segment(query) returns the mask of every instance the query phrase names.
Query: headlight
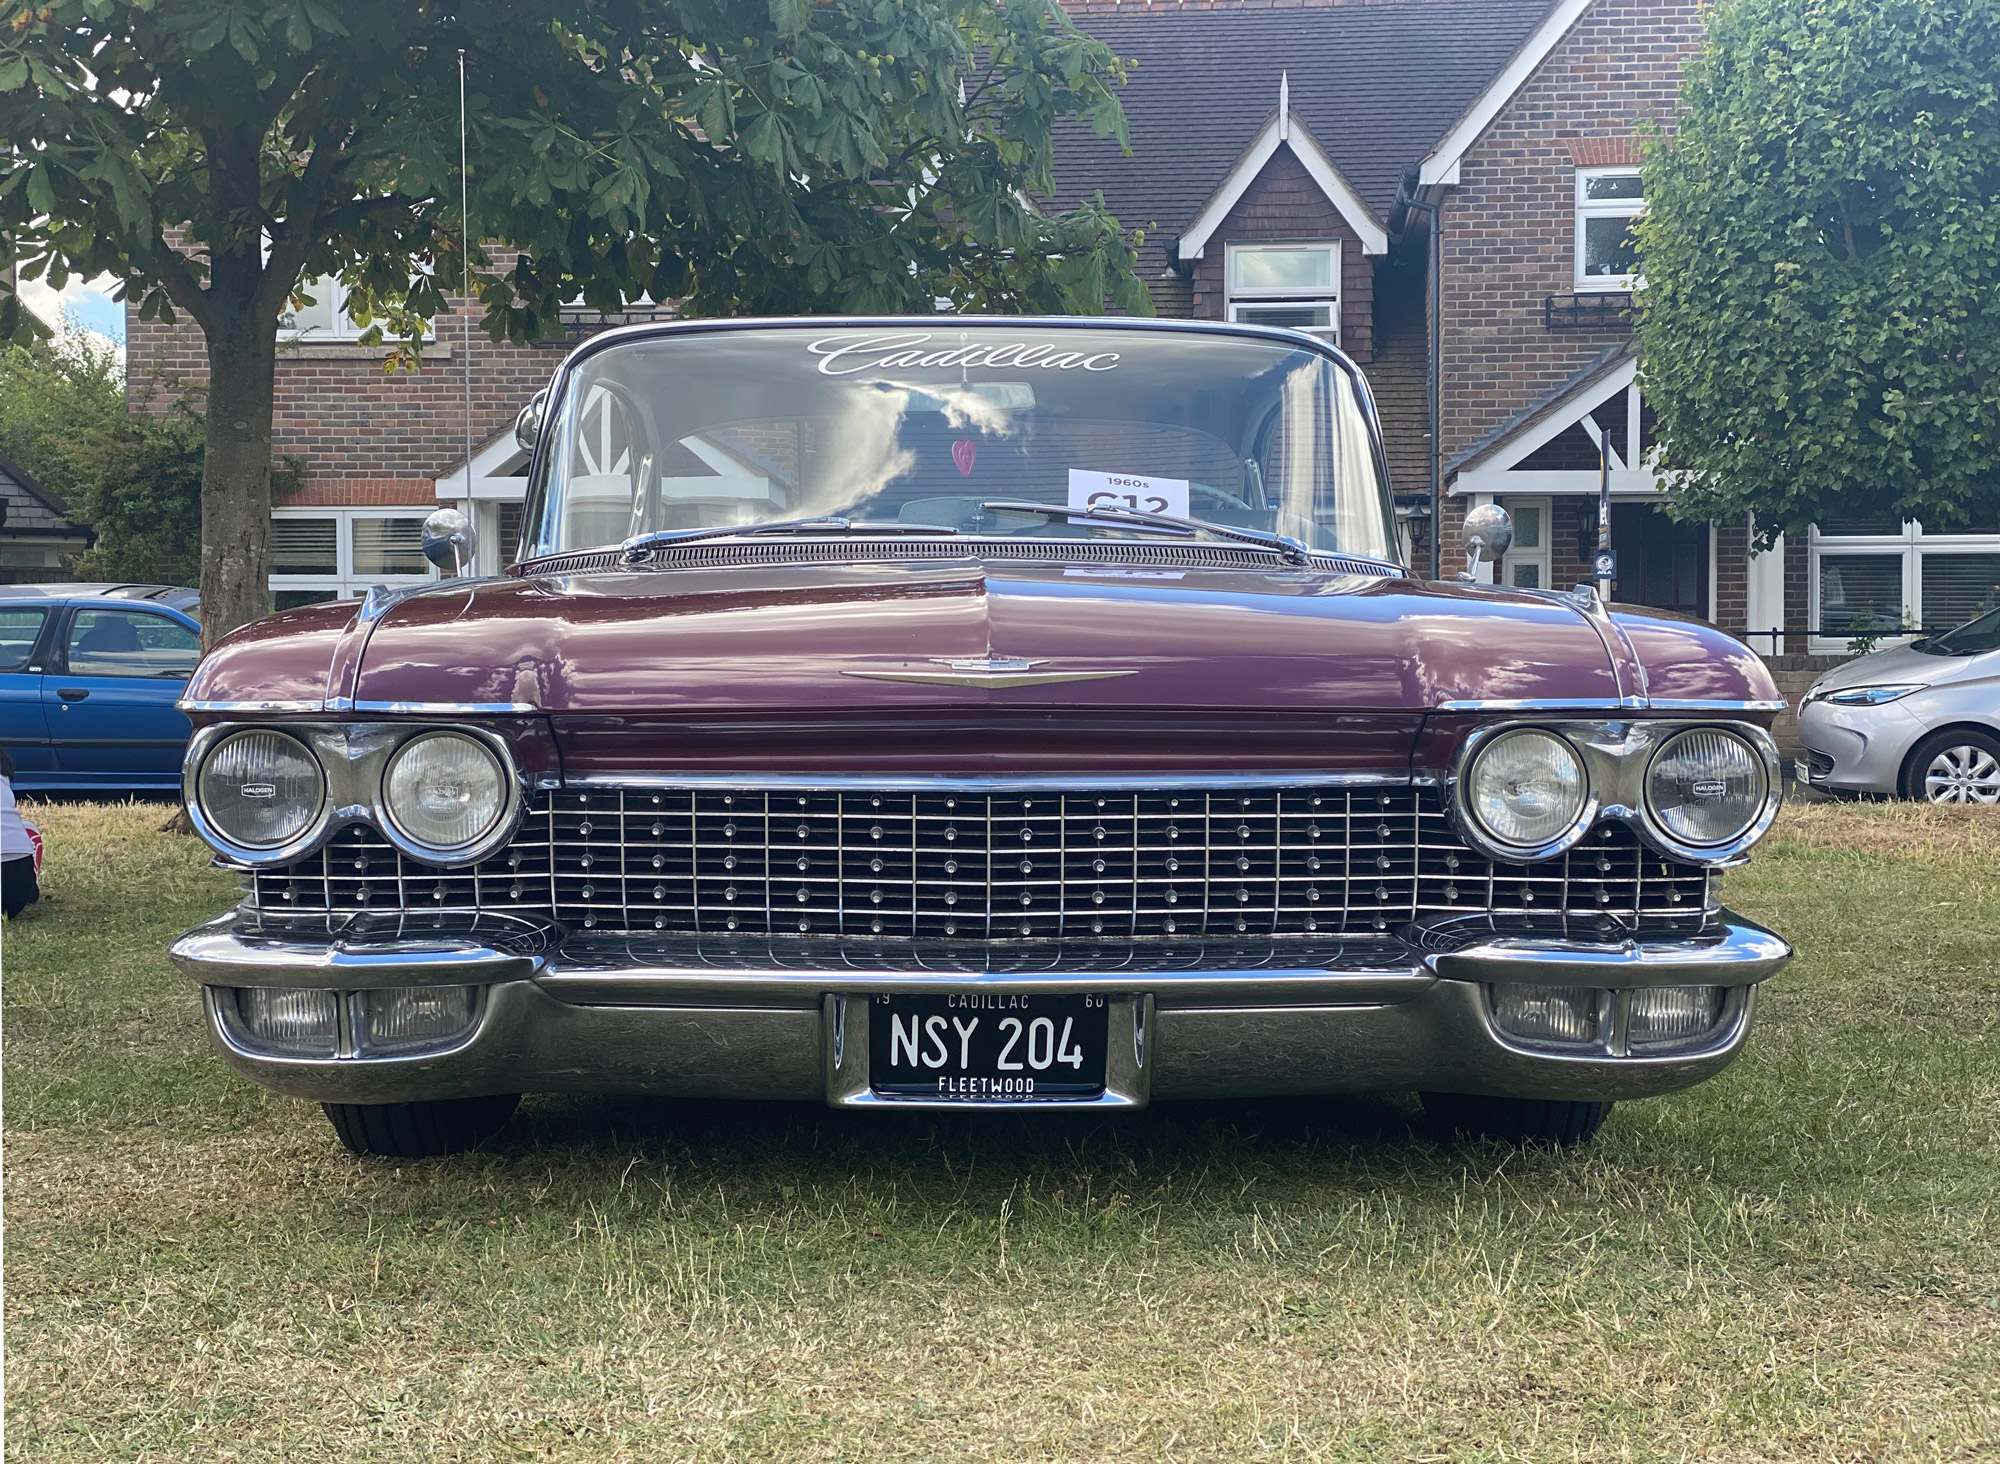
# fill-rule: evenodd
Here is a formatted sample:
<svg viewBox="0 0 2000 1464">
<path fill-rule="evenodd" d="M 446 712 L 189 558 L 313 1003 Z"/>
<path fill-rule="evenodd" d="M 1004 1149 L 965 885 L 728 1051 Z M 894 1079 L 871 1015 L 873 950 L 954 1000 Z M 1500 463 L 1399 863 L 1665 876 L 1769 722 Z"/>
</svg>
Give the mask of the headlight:
<svg viewBox="0 0 2000 1464">
<path fill-rule="evenodd" d="M 296 838 L 316 821 L 324 799 L 324 781 L 320 765 L 304 744 L 287 734 L 270 729 L 238 732 L 220 741 L 204 759 L 195 789 L 202 813 L 220 836 L 244 848 L 277 848 Z"/>
<path fill-rule="evenodd" d="M 1652 815 L 1671 837 L 1691 845 L 1718 845 L 1728 843 L 1749 830 L 1761 815 L 1770 790 L 1764 760 L 1747 740 L 1722 729 L 1696 728 L 1672 736 L 1655 755 L 1647 774 L 1646 797 Z"/>
<path fill-rule="evenodd" d="M 390 762 L 383 782 L 387 817 L 407 839 L 443 854 L 474 844 L 492 831 L 507 806 L 505 772 L 498 758 L 482 743 L 461 733 L 443 732 L 422 735 L 401 748 Z"/>
<path fill-rule="evenodd" d="M 1576 825 L 1584 809 L 1589 787 L 1579 758 L 1565 740 L 1540 730 L 1522 729 L 1503 733 L 1476 754 L 1466 777 L 1465 792 L 1467 809 L 1488 835 L 1502 845 L 1525 850 L 1538 848 L 1560 839 Z"/>
<path fill-rule="evenodd" d="M 1847 706 L 1873 706 L 1886 704 L 1925 688 L 1915 683 L 1845 688 L 1821 694 L 1819 698 L 1833 704 Z"/>
</svg>

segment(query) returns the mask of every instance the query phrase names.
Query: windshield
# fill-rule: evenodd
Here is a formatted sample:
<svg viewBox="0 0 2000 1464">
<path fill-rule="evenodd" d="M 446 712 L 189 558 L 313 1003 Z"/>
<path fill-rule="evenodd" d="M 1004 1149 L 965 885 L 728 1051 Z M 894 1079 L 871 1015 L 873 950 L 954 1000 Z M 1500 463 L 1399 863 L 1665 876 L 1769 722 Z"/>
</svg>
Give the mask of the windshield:
<svg viewBox="0 0 2000 1464">
<path fill-rule="evenodd" d="M 1913 648 L 1926 653 L 1945 655 L 1969 655 L 2000 650 L 2000 608 L 1996 608 L 1969 621 L 1950 631 L 1913 644 Z"/>
<path fill-rule="evenodd" d="M 1394 559 L 1393 514 L 1362 403 L 1348 371 L 1308 346 L 1231 334 L 946 320 L 864 326 L 833 320 L 796 326 L 682 332 L 627 341 L 586 356 L 568 375 L 524 523 L 522 558 L 615 545 L 637 535 L 837 517 L 884 534 L 962 534 L 1071 540 L 1158 535 L 1160 530 L 983 507 L 993 500 L 1137 509 L 1292 536 L 1315 549 Z"/>
</svg>

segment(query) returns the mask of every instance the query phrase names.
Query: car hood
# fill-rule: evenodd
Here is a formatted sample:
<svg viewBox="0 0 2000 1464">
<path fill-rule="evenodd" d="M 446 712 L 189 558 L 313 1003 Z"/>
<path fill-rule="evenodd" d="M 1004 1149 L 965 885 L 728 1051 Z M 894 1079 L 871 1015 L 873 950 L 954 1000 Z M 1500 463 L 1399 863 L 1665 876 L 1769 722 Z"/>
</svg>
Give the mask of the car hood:
<svg viewBox="0 0 2000 1464">
<path fill-rule="evenodd" d="M 563 714 L 832 712 L 996 708 L 1326 712 L 1470 709 L 1470 703 L 1521 702 L 1643 705 L 1643 698 L 1767 701 L 1776 695 L 1760 661 L 1739 642 L 1699 623 L 1627 613 L 1591 616 L 1562 598 L 1461 584 L 1349 575 L 1322 569 L 1167 569 L 1091 564 L 1017 565 L 968 560 L 704 568 L 446 583 L 396 601 L 367 620 L 352 606 L 318 606 L 273 617 L 226 639 L 204 663 L 188 693 L 194 702 L 286 701 L 310 695 L 374 705 L 514 708 Z"/>
<path fill-rule="evenodd" d="M 1995 667 L 2000 665 L 2000 653 L 1960 656 L 1930 654 L 1901 645 L 1864 655 L 1828 670 L 1813 683 L 1814 692 L 1829 692 L 1849 687 L 1898 684 L 1929 685 L 1993 675 Z"/>
</svg>

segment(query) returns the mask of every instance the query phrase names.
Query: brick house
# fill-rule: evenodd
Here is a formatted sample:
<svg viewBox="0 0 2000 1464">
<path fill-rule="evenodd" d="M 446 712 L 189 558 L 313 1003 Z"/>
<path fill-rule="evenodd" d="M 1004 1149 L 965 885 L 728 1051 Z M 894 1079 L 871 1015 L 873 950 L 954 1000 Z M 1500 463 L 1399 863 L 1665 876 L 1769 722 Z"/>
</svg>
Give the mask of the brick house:
<svg viewBox="0 0 2000 1464">
<path fill-rule="evenodd" d="M 1857 615 L 1943 626 L 1974 614 L 2000 586 L 2000 534 L 1927 536 L 1917 524 L 1836 524 L 1752 558 L 1747 524 L 1677 525 L 1659 508 L 1661 485 L 1648 465 L 1652 415 L 1635 384 L 1628 221 L 1643 208 L 1635 133 L 1645 122 L 1670 128 L 1683 62 L 1701 43 L 1697 0 L 1066 0 L 1076 22 L 1135 63 L 1123 95 L 1132 155 L 1072 124 L 1058 131 L 1059 205 L 1100 192 L 1122 224 L 1146 230 L 1141 263 L 1161 315 L 1268 322 L 1317 331 L 1361 363 L 1378 397 L 1408 553 L 1427 570 L 1435 537 L 1446 574 L 1462 566 L 1459 527 L 1472 504 L 1497 500 L 1515 516 L 1515 548 L 1485 575 L 1513 584 L 1566 587 L 1587 578 L 1602 450 L 1609 454 L 1619 599 L 1699 616 L 1752 639 L 1794 694 L 1826 656 L 1842 654 Z M 280 604 L 425 573 L 414 530 L 429 505 L 471 498 L 482 521 L 485 567 L 495 570 L 511 550 L 523 480 L 508 424 L 560 358 L 560 350 L 492 345 L 475 332 L 470 353 L 474 454 L 465 471 L 463 318 L 441 320 L 420 373 L 392 377 L 342 329 L 337 290 L 327 288 L 280 361 L 277 449 L 304 459 L 304 486 L 277 509 Z M 199 339 L 132 319 L 128 341 L 135 395 L 151 372 L 199 378 Z M 568 341 L 601 323 L 578 316 Z"/>
</svg>

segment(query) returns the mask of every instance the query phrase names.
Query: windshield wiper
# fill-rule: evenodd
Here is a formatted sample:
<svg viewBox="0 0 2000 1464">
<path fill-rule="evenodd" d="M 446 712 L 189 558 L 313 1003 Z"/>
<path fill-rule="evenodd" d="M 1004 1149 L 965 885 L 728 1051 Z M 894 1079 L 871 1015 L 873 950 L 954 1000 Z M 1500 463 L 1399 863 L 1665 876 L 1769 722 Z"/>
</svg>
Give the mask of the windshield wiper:
<svg viewBox="0 0 2000 1464">
<path fill-rule="evenodd" d="M 1309 563 L 1310 549 L 1302 541 L 1285 535 L 1215 522 L 1102 504 L 1082 509 L 1027 501 L 998 500 L 981 503 L 982 509 L 988 511 L 1034 512 L 1051 519 L 1080 518 L 1137 527 L 1151 527 L 1184 533 L 1205 532 L 1223 538 L 1256 545 L 1277 553 L 1293 564 Z"/>
<path fill-rule="evenodd" d="M 624 540 L 620 547 L 629 562 L 639 562 L 654 547 L 727 537 L 782 533 L 815 532 L 842 533 L 905 533 L 955 535 L 961 532 L 953 526 L 896 522 L 859 522 L 836 516 L 823 516 L 778 521 L 651 532 Z"/>
</svg>

